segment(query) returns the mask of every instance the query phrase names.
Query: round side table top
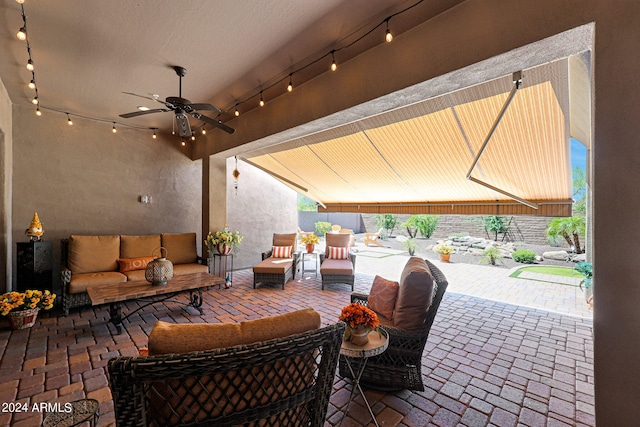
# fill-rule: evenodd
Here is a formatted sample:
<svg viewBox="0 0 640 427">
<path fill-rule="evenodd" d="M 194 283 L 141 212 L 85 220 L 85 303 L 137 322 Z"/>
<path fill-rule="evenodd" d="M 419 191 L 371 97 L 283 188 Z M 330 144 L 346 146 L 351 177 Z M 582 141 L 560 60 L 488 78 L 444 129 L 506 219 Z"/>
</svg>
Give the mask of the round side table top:
<svg viewBox="0 0 640 427">
<path fill-rule="evenodd" d="M 368 335 L 369 339 L 368 343 L 362 346 L 355 345 L 348 341 L 343 340 L 340 351 L 340 354 L 344 356 L 358 358 L 364 358 L 378 355 L 384 352 L 388 346 L 388 333 L 380 328 L 378 331 L 371 331 Z"/>
<path fill-rule="evenodd" d="M 70 402 L 72 410 L 69 412 L 54 412 L 48 413 L 44 420 L 42 425 L 46 427 L 67 427 L 76 426 L 84 422 L 91 420 L 95 417 L 99 416 L 99 409 L 100 403 L 94 399 L 81 399 L 76 401 Z"/>
</svg>

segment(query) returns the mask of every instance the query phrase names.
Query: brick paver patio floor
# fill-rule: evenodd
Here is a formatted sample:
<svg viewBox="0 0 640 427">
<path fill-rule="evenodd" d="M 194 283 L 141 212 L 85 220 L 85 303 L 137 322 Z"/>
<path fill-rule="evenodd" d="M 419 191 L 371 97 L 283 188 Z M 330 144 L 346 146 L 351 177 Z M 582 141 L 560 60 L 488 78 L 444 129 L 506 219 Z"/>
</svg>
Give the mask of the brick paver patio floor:
<svg viewBox="0 0 640 427">
<path fill-rule="evenodd" d="M 520 306 L 515 304 L 462 293 L 463 281 L 473 282 L 483 275 L 458 266 L 444 266 L 443 270 L 451 283 L 430 334 L 423 358 L 423 372 L 427 389 L 423 392 L 402 391 L 387 393 L 366 391 L 380 426 L 594 426 L 592 321 L 588 316 L 568 315 L 553 309 Z M 343 306 L 349 303 L 350 288 L 346 285 L 331 285 L 322 292 L 318 277 L 305 277 L 289 283 L 284 290 L 268 284 L 253 290 L 251 269 L 234 272 L 234 287 L 230 289 L 211 289 L 205 293 L 202 317 L 194 310 L 187 313 L 178 305 L 168 302 L 147 308 L 124 323 L 124 334 L 117 335 L 113 326 L 109 324 L 106 306 L 73 311 L 67 318 L 57 313 L 42 313 L 34 328 L 11 332 L 5 320 L 0 325 L 0 403 L 28 403 L 29 408 L 36 402 L 65 402 L 87 397 L 101 401 L 99 426 L 114 425 L 114 415 L 106 371 L 107 360 L 117 355 L 136 356 L 139 348 L 146 346 L 149 332 L 157 320 L 176 322 L 236 322 L 290 311 L 311 306 L 321 313 L 324 324 L 335 322 Z M 336 376 L 326 426 L 338 425 L 351 388 L 351 382 Z M 0 425 L 39 426 L 44 414 L 29 411 L 23 412 L 0 412 Z M 343 425 L 348 427 L 373 425 L 361 398 L 356 398 Z M 357 273 L 356 291 L 368 292 L 372 275 Z M 488 276 L 495 281 L 495 270 Z"/>
</svg>

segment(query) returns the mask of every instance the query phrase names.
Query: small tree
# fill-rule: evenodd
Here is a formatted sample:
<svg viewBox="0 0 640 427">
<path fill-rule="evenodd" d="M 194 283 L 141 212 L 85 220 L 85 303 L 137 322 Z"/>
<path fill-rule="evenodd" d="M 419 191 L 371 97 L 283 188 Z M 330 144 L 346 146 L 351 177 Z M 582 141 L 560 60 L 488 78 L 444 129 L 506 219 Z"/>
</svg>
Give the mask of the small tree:
<svg viewBox="0 0 640 427">
<path fill-rule="evenodd" d="M 572 171 L 573 195 L 574 204 L 573 205 L 573 212 L 578 216 L 584 216 L 586 213 L 586 175 L 585 170 L 579 167 L 575 167 Z"/>
<path fill-rule="evenodd" d="M 297 201 L 298 211 L 310 211 L 317 212 L 317 203 L 306 197 L 302 195 L 298 194 L 298 195 Z"/>
<path fill-rule="evenodd" d="M 415 238 L 419 232 L 423 238 L 430 238 L 435 230 L 440 216 L 430 215 L 414 215 L 401 225 L 405 227 L 410 238 Z"/>
<path fill-rule="evenodd" d="M 315 223 L 315 227 L 316 235 L 321 236 L 325 236 L 327 232 L 331 230 L 331 223 L 329 222 L 319 221 Z"/>
<path fill-rule="evenodd" d="M 374 218 L 377 228 L 384 228 L 387 232 L 388 236 L 391 236 L 394 229 L 397 223 L 397 216 L 393 214 L 376 214 Z"/>
<path fill-rule="evenodd" d="M 498 239 L 498 234 L 505 233 L 509 230 L 507 217 L 499 216 L 483 216 L 483 221 L 485 229 L 489 232 L 493 232 L 495 237 L 493 238 L 496 242 Z"/>
<path fill-rule="evenodd" d="M 496 263 L 505 264 L 500 253 L 499 249 L 493 246 L 488 246 L 482 253 L 483 257 L 480 260 L 481 263 L 486 264 L 496 265 Z"/>
<path fill-rule="evenodd" d="M 580 234 L 584 235 L 586 230 L 585 216 L 574 216 L 572 217 L 563 217 L 551 219 L 546 232 L 548 236 L 558 235 L 563 237 L 570 247 L 574 247 L 576 255 L 583 253 L 580 241 Z"/>
</svg>

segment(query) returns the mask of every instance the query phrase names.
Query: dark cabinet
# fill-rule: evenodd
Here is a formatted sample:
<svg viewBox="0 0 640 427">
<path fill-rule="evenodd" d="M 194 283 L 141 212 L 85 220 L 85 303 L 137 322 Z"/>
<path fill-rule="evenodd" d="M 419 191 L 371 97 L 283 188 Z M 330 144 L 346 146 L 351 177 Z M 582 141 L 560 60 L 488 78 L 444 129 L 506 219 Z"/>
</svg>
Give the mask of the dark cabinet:
<svg viewBox="0 0 640 427">
<path fill-rule="evenodd" d="M 22 292 L 28 289 L 48 290 L 52 290 L 53 268 L 53 245 L 51 241 L 43 241 L 33 242 L 23 242 L 17 243 L 17 279 L 16 290 Z"/>
</svg>

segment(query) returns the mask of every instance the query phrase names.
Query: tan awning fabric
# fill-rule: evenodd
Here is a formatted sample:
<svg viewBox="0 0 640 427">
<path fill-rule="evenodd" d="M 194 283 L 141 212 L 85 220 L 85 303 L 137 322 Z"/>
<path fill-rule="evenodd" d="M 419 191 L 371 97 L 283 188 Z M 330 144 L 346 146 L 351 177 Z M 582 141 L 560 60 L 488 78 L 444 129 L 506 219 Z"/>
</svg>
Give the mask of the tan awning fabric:
<svg viewBox="0 0 640 427">
<path fill-rule="evenodd" d="M 408 213 L 528 214 L 560 216 L 571 214 L 571 179 L 568 126 L 568 68 L 566 60 L 523 71 L 523 82 L 476 167 L 473 176 L 497 188 L 537 204 L 539 209 L 529 208 L 497 192 L 467 180 L 466 175 L 513 86 L 511 76 L 379 115 L 353 124 L 244 155 L 252 162 L 306 189 L 330 211 Z"/>
</svg>

